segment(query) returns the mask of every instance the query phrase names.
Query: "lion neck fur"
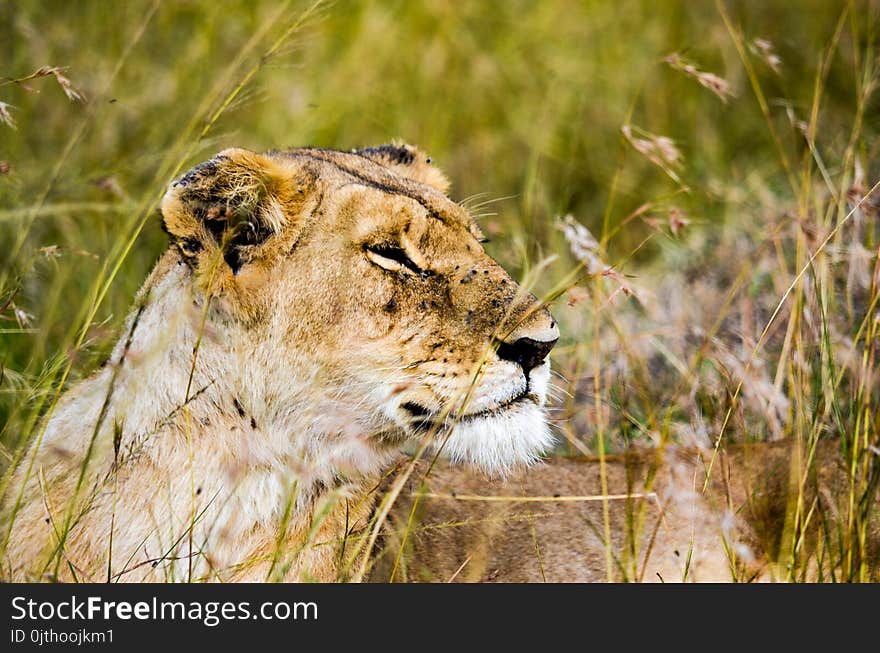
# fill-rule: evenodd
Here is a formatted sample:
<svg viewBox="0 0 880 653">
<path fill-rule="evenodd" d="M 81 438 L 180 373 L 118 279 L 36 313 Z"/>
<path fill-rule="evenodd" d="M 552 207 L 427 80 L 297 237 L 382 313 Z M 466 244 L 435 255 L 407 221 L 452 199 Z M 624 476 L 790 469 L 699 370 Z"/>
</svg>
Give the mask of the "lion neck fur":
<svg viewBox="0 0 880 653">
<path fill-rule="evenodd" d="M 126 580 L 157 580 L 189 576 L 258 581 L 271 576 L 299 580 L 301 571 L 321 580 L 336 580 L 341 570 L 332 545 L 307 549 L 321 540 L 335 540 L 364 524 L 373 505 L 367 494 L 395 454 L 368 437 L 373 427 L 350 409 L 352 399 L 318 363 L 309 364 L 306 356 L 297 361 L 298 375 L 288 374 L 289 366 L 279 365 L 270 334 L 204 310 L 192 283 L 193 274 L 172 248 L 162 257 L 145 284 L 107 366 L 72 390 L 61 402 L 47 425 L 39 462 L 44 488 L 68 486 L 58 490 L 59 500 L 70 493 L 70 478 L 82 459 L 71 452 L 85 450 L 93 429 L 81 426 L 100 423 L 88 463 L 89 479 L 77 496 L 85 507 L 78 532 L 95 533 L 111 508 L 107 492 L 115 477 L 139 478 L 135 496 L 115 497 L 113 567 L 125 573 L 126 559 L 143 554 L 160 564 L 134 569 Z M 99 558 L 100 543 L 71 536 L 66 544 L 68 558 Z M 278 564 L 279 524 L 286 528 L 288 541 L 297 542 L 298 554 Z M 185 552 L 166 553 L 176 536 L 195 541 Z M 255 553 L 250 566 L 227 569 L 224 565 L 243 559 L 248 548 Z M 95 408 L 107 403 L 103 418 Z M 156 502 L 156 491 L 165 496 Z"/>
<path fill-rule="evenodd" d="M 284 337 L 274 325 L 245 325 L 208 309 L 206 317 L 203 302 L 193 290 L 191 273 L 171 249 L 157 267 L 159 274 L 147 281 L 143 295 L 149 298 L 139 322 L 144 323 L 144 340 L 134 337 L 126 355 L 124 337 L 119 340 L 112 361 L 144 352 L 139 364 L 128 373 L 140 387 L 140 374 L 148 375 L 153 414 L 136 426 L 142 429 L 164 423 L 163 431 L 186 436 L 186 430 L 195 426 L 202 440 L 212 440 L 219 453 L 245 469 L 286 469 L 296 474 L 300 497 L 308 497 L 316 488 L 337 485 L 340 477 L 376 476 L 387 461 L 388 455 L 370 439 L 378 425 L 349 407 L 355 396 L 347 392 L 345 380 L 304 351 L 295 354 L 296 364 L 286 364 L 278 358 L 278 338 Z M 132 419 L 126 406 L 126 420 Z"/>
</svg>

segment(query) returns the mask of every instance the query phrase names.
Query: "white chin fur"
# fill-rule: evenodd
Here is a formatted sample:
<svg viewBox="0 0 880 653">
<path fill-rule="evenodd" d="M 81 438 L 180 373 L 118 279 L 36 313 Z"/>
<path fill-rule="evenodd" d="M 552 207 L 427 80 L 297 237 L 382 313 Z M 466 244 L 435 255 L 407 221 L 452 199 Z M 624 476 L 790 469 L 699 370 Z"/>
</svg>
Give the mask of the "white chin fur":
<svg viewBox="0 0 880 653">
<path fill-rule="evenodd" d="M 540 460 L 541 455 L 553 446 L 554 439 L 547 424 L 543 409 L 532 402 L 523 402 L 505 411 L 488 416 L 464 420 L 457 423 L 442 448 L 442 454 L 455 462 L 467 464 L 493 476 L 503 475 L 520 466 L 532 464 Z M 438 437 L 442 441 L 445 434 L 441 433 Z"/>
</svg>

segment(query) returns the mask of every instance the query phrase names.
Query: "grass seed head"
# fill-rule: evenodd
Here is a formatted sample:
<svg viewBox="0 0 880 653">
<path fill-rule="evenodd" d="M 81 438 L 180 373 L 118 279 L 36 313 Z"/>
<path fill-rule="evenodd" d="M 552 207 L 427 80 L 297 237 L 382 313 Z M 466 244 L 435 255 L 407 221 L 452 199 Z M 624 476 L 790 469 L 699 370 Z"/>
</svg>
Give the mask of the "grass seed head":
<svg viewBox="0 0 880 653">
<path fill-rule="evenodd" d="M 723 78 L 713 73 L 700 70 L 696 65 L 683 58 L 679 53 L 673 53 L 664 58 L 664 62 L 679 71 L 694 79 L 700 84 L 715 94 L 721 101 L 725 103 L 734 95 L 730 83 Z"/>
</svg>

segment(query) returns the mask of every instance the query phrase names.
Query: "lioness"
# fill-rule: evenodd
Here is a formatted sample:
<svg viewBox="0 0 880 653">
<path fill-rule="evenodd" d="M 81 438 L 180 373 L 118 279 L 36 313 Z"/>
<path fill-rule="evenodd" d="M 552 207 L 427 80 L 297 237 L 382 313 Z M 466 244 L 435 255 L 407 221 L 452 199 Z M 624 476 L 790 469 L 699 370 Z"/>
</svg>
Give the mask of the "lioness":
<svg viewBox="0 0 880 653">
<path fill-rule="evenodd" d="M 17 580 L 431 580 L 714 580 L 782 576 L 770 565 L 786 547 L 785 509 L 803 483 L 801 457 L 818 459 L 831 475 L 802 496 L 822 497 L 846 487 L 833 445 L 807 452 L 781 444 L 754 455 L 662 451 L 600 461 L 559 460 L 520 472 L 553 443 L 543 410 L 549 383 L 548 355 L 560 334 L 550 313 L 485 253 L 480 230 L 465 209 L 446 197 L 448 181 L 417 148 L 401 145 L 346 152 L 306 149 L 258 154 L 240 149 L 225 150 L 172 184 L 162 202 L 161 213 L 172 242 L 147 279 L 106 366 L 65 393 L 15 467 L 3 497 L 2 577 Z M 477 474 L 419 460 L 398 462 L 404 447 L 413 452 L 440 451 Z M 506 483 L 488 482 L 484 474 L 508 476 Z"/>
<path fill-rule="evenodd" d="M 416 147 L 391 145 L 350 152 L 306 148 L 261 154 L 228 148 L 170 185 L 160 208 L 171 243 L 146 281 L 107 366 L 65 394 L 18 465 L 4 501 L 4 563 L 8 577 L 95 580 L 190 580 L 337 579 L 341 571 L 339 546 L 322 545 L 363 528 L 373 509 L 367 495 L 405 443 L 424 441 L 453 458 L 494 474 L 534 460 L 553 442 L 542 410 L 550 378 L 547 356 L 560 334 L 555 320 L 482 249 L 482 233 L 466 210 L 446 196 L 448 181 Z"/>
</svg>

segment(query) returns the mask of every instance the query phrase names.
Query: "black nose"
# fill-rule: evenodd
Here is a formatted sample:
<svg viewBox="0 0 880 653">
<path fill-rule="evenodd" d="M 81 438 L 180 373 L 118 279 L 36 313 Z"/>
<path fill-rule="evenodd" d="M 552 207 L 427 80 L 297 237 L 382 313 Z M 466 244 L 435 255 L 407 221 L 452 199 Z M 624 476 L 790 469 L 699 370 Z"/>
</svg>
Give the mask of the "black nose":
<svg viewBox="0 0 880 653">
<path fill-rule="evenodd" d="M 520 364 L 527 375 L 530 370 L 542 363 L 558 340 L 541 341 L 526 337 L 522 337 L 512 343 L 499 342 L 497 352 L 500 358 Z"/>
</svg>

